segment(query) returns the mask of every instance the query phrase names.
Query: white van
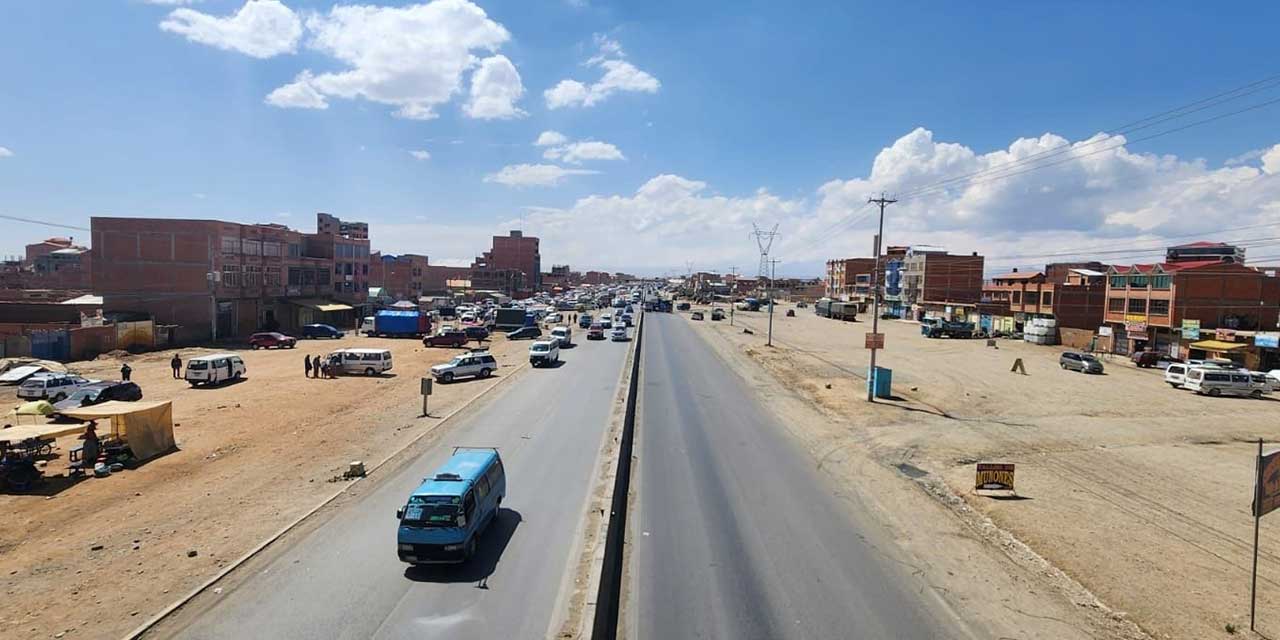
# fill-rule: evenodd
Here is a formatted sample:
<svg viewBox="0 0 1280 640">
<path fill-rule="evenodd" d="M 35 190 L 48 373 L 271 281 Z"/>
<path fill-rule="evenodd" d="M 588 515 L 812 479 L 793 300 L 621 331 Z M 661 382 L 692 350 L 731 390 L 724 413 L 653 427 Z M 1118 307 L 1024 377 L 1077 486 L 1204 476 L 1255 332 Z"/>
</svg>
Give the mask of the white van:
<svg viewBox="0 0 1280 640">
<path fill-rule="evenodd" d="M 1184 387 L 1199 394 L 1205 394 L 1216 397 L 1223 395 L 1248 396 L 1259 398 L 1271 392 L 1270 385 L 1265 382 L 1265 376 L 1258 376 L 1257 380 L 1248 370 L 1229 370 L 1225 369 L 1193 367 L 1188 370 L 1185 377 Z"/>
<path fill-rule="evenodd" d="M 393 364 L 391 351 L 384 349 L 352 348 L 339 350 L 330 354 L 329 359 L 331 363 L 336 361 L 340 363 L 340 372 L 348 374 L 362 374 L 371 376 L 380 374 L 391 369 Z"/>
<path fill-rule="evenodd" d="M 192 387 L 202 384 L 215 384 L 231 380 L 239 380 L 248 371 L 240 356 L 229 353 L 222 353 L 191 358 L 187 362 L 184 378 Z"/>
</svg>

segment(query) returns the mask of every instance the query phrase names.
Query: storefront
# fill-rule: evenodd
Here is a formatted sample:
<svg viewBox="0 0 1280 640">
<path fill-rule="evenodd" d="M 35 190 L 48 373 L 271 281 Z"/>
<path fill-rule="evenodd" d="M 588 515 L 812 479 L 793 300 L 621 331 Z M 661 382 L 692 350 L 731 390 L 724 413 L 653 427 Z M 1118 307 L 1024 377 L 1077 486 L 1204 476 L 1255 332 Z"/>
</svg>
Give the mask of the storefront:
<svg viewBox="0 0 1280 640">
<path fill-rule="evenodd" d="M 1227 359 L 1243 366 L 1245 353 L 1250 346 L 1246 343 L 1225 341 L 1213 339 L 1194 342 L 1189 345 L 1189 359 Z"/>
<path fill-rule="evenodd" d="M 1266 371 L 1280 369 L 1280 333 L 1272 332 L 1257 332 L 1254 337 L 1254 348 L 1256 352 L 1258 363 L 1255 370 Z"/>
</svg>

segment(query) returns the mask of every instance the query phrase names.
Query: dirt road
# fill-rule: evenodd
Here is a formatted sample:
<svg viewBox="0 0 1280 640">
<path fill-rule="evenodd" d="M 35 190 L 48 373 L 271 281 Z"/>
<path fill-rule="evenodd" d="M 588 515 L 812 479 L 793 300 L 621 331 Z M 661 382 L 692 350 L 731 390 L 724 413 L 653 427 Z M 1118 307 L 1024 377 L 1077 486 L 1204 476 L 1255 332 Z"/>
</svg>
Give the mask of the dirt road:
<svg viewBox="0 0 1280 640">
<path fill-rule="evenodd" d="M 249 372 L 244 382 L 213 388 L 192 388 L 170 375 L 171 350 L 126 358 L 147 400 L 172 400 L 178 451 L 108 478 L 77 481 L 51 477 L 40 491 L 26 495 L 0 495 L 0 589 L 0 638 L 115 638 L 133 628 L 340 487 L 333 481 L 353 459 L 375 463 L 441 422 L 439 418 L 487 388 L 493 381 L 462 381 L 434 387 L 430 418 L 421 418 L 420 379 L 433 364 L 446 361 L 461 350 L 424 348 L 419 341 L 349 336 L 339 341 L 303 341 L 293 350 L 241 351 Z M 322 355 L 341 346 L 381 347 L 392 350 L 395 368 L 385 376 L 320 380 L 304 378 L 303 354 Z M 500 336 L 490 346 L 500 365 L 496 378 L 516 374 L 523 366 L 528 342 L 508 343 Z M 105 359 L 69 365 L 72 370 L 96 378 L 117 379 L 121 361 Z M 60 474 L 72 439 L 59 442 L 62 457 L 50 464 L 49 473 Z M 0 407 L 13 405 L 12 388 L 0 394 Z M 182 349 L 183 359 L 212 350 Z"/>
<path fill-rule="evenodd" d="M 830 446 L 862 448 L 883 466 L 897 469 L 955 501 L 955 513 L 974 508 L 1157 638 L 1200 638 L 1224 635 L 1226 626 L 1247 630 L 1252 521 L 1248 513 L 1256 438 L 1280 439 L 1277 401 L 1202 397 L 1165 386 L 1158 371 L 1136 369 L 1121 360 L 1108 361 L 1106 376 L 1092 376 L 1059 370 L 1056 357 L 1063 349 L 1002 340 L 992 349 L 979 340 L 932 340 L 921 337 L 915 323 L 892 321 L 880 323 L 888 342 L 877 363 L 893 370 L 896 400 L 866 404 L 864 376 L 869 356 L 862 343 L 870 322 L 847 323 L 815 317 L 810 309 L 799 309 L 796 317 L 774 316 L 774 348 L 765 347 L 766 314 L 736 312 L 734 322 L 696 323 L 703 332 L 747 355 L 781 383 L 797 389 L 843 423 L 845 437 Z M 1260 629 L 1280 630 L 1280 616 L 1269 616 L 1280 602 L 1280 529 L 1263 522 L 1259 585 Z M 1019 500 L 993 500 L 971 494 L 976 461 L 1016 462 Z M 1009 372 L 1015 358 L 1022 358 L 1028 375 Z"/>
</svg>

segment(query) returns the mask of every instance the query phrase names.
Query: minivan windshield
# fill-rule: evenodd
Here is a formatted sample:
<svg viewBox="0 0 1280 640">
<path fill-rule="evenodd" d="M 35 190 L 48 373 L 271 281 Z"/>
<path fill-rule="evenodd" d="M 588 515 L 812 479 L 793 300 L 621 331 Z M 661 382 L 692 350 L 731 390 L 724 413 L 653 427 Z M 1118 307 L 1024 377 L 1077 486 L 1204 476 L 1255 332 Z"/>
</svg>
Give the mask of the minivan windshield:
<svg viewBox="0 0 1280 640">
<path fill-rule="evenodd" d="M 208 368 L 208 363 L 205 361 L 193 361 L 189 363 L 188 368 L 191 370 L 203 370 Z"/>
<path fill-rule="evenodd" d="M 531 351 L 540 352 L 544 352 L 549 350 L 549 345 L 543 344 L 535 344 L 531 346 Z"/>
<path fill-rule="evenodd" d="M 457 521 L 462 512 L 457 496 L 411 496 L 404 512 L 402 523 L 408 526 L 431 527 L 452 527 L 459 526 Z"/>
</svg>

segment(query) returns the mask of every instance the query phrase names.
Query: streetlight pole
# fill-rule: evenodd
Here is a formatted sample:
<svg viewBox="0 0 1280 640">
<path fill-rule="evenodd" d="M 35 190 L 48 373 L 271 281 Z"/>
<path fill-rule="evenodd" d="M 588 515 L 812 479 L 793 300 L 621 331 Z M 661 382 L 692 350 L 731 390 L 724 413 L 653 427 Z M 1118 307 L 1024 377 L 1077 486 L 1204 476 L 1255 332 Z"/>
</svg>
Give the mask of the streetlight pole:
<svg viewBox="0 0 1280 640">
<path fill-rule="evenodd" d="M 769 287 L 765 290 L 769 296 L 769 308 L 768 329 L 767 346 L 772 346 L 772 334 L 774 306 L 774 289 L 773 285 L 776 274 L 776 264 L 779 260 L 769 260 L 771 274 L 770 272 Z"/>
<path fill-rule="evenodd" d="M 884 210 L 887 205 L 898 201 L 886 198 L 882 192 L 880 199 L 869 199 L 868 202 L 878 204 L 880 210 L 878 228 L 874 248 L 875 256 L 875 265 L 872 276 L 873 316 L 873 336 L 871 345 L 870 362 L 866 401 L 874 402 L 874 387 L 873 383 L 878 377 L 876 373 L 876 341 L 878 337 L 879 301 L 879 278 L 881 262 L 881 249 L 883 230 Z"/>
</svg>

